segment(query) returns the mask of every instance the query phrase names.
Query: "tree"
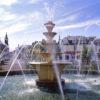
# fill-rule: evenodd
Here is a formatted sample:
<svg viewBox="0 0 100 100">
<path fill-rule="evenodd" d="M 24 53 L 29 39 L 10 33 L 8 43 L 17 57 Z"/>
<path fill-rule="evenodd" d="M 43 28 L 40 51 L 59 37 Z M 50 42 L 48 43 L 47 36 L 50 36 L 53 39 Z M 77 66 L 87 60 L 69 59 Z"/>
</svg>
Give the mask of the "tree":
<svg viewBox="0 0 100 100">
<path fill-rule="evenodd" d="M 89 64 L 91 59 L 91 51 L 89 51 L 88 47 L 84 46 L 83 45 L 82 57 L 82 63 L 85 64 Z"/>
</svg>

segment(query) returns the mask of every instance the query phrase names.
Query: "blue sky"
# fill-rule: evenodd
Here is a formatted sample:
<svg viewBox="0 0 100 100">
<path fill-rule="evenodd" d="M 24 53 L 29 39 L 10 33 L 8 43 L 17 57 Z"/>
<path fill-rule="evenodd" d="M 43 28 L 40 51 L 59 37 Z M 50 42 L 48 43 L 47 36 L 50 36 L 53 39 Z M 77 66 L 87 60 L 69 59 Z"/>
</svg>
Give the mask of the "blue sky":
<svg viewBox="0 0 100 100">
<path fill-rule="evenodd" d="M 33 41 L 38 40 L 42 40 L 42 38 L 45 38 L 42 33 L 46 30 L 43 24 L 49 20 L 52 20 L 56 25 L 54 29 L 58 34 L 57 35 L 54 39 L 58 39 L 59 35 L 61 35 L 61 39 L 62 38 L 68 35 L 74 35 L 93 36 L 97 36 L 97 38 L 100 38 L 100 0 L 0 0 L 0 37 L 2 41 L 4 41 L 4 37 L 7 31 L 9 39 L 9 45 L 11 49 L 14 49 L 18 44 L 22 45 L 23 44 L 31 44 Z"/>
</svg>

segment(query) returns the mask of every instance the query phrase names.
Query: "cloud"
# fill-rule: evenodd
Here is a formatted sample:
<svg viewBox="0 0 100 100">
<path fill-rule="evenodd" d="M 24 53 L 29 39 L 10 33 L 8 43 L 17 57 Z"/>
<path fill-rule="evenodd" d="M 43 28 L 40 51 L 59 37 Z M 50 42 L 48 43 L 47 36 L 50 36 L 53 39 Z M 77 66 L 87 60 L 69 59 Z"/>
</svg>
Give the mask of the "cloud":
<svg viewBox="0 0 100 100">
<path fill-rule="evenodd" d="M 6 6 L 10 6 L 18 2 L 18 0 L 0 0 L 0 5 Z"/>
<path fill-rule="evenodd" d="M 4 8 L 0 7 L 0 15 L 4 12 Z"/>
<path fill-rule="evenodd" d="M 86 28 L 84 29 L 88 28 L 93 25 L 97 25 L 100 24 L 100 19 L 96 19 L 98 20 L 90 20 L 78 23 L 77 23 L 70 25 L 62 26 L 58 26 L 54 29 L 58 30 L 57 29 L 63 30 L 68 29 L 83 28 Z"/>
<path fill-rule="evenodd" d="M 61 20 L 56 21 L 57 24 L 60 24 L 64 22 L 71 21 L 69 22 L 76 20 L 78 18 L 79 14 L 73 14 L 75 15 L 71 15 L 65 18 L 59 19 Z"/>
<path fill-rule="evenodd" d="M 10 21 L 17 18 L 18 17 L 14 14 L 9 12 L 7 12 L 6 11 L 2 13 L 0 17 L 0 21 Z"/>
<path fill-rule="evenodd" d="M 99 3 L 100 3 L 100 1 L 99 0 L 96 2 L 92 2 L 88 4 L 84 5 L 72 10 L 69 12 L 62 14 L 62 18 L 63 17 L 69 16 L 80 12 L 83 12 L 83 10 L 87 10 L 88 8 L 93 6 Z"/>
<path fill-rule="evenodd" d="M 27 27 L 28 29 L 28 27 L 30 24 L 19 22 L 19 23 L 12 25 L 11 26 L 0 29 L 0 33 L 2 33 L 0 35 L 4 35 L 2 34 L 8 32 L 9 34 L 21 31 L 25 30 Z"/>
<path fill-rule="evenodd" d="M 0 29 L 3 28 L 6 26 L 10 26 L 12 22 L 13 23 L 15 21 L 19 19 L 19 17 L 14 13 L 10 13 L 12 12 L 8 11 L 2 7 L 2 9 L 0 6 Z M 1 31 L 2 30 L 0 30 L 0 31 Z"/>
<path fill-rule="evenodd" d="M 34 25 L 34 27 L 40 22 L 42 22 L 43 18 L 42 14 L 40 12 L 34 11 L 36 12 L 29 13 L 25 15 L 22 15 L 20 16 L 10 12 L 4 12 L 6 13 L 2 16 L 0 16 L 0 20 L 4 21 L 3 22 L 3 24 L 0 24 L 0 36 L 3 37 L 4 35 L 4 33 L 8 32 L 9 35 L 14 33 L 23 31 L 23 32 L 29 28 L 33 25 Z M 5 14 L 7 17 L 4 17 Z"/>
<path fill-rule="evenodd" d="M 39 2 L 44 0 L 30 0 L 29 3 L 34 4 L 38 3 Z"/>
</svg>

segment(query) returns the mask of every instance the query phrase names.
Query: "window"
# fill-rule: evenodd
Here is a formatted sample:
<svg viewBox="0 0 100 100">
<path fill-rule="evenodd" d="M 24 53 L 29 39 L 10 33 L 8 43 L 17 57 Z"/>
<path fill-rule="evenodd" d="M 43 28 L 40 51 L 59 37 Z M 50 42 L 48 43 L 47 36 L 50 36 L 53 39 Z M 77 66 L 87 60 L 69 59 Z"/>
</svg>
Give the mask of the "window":
<svg viewBox="0 0 100 100">
<path fill-rule="evenodd" d="M 65 58 L 67 60 L 69 60 L 69 55 L 66 55 Z"/>
<path fill-rule="evenodd" d="M 100 54 L 100 49 L 98 51 Z"/>
<path fill-rule="evenodd" d="M 59 59 L 62 60 L 62 56 L 59 56 Z"/>
<path fill-rule="evenodd" d="M 75 59 L 75 55 L 72 54 L 72 59 Z"/>
<path fill-rule="evenodd" d="M 100 59 L 100 53 L 98 53 L 98 59 Z"/>
<path fill-rule="evenodd" d="M 71 40 L 69 40 L 69 44 L 72 45 L 73 45 L 73 41 Z"/>
<path fill-rule="evenodd" d="M 77 55 L 77 59 L 80 59 L 80 55 Z"/>
</svg>

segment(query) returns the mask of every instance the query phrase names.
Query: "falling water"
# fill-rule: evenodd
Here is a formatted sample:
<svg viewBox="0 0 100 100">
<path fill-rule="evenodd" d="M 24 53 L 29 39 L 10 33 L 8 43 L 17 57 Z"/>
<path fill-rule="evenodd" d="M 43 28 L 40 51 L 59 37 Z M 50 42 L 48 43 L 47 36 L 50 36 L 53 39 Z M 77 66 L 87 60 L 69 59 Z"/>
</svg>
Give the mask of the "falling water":
<svg viewBox="0 0 100 100">
<path fill-rule="evenodd" d="M 80 72 L 81 72 L 81 67 L 83 66 L 81 64 L 82 63 L 82 51 L 83 51 L 83 44 L 82 44 L 82 50 L 81 49 L 80 58 L 79 59 L 76 59 L 76 57 L 75 58 L 76 61 L 78 61 L 78 67 L 79 67 L 78 75 L 80 75 Z M 78 51 L 78 46 L 80 46 L 81 40 L 84 40 L 80 37 L 76 48 L 76 53 Z M 76 56 L 76 55 L 75 56 Z"/>
<path fill-rule="evenodd" d="M 53 4 L 51 8 L 49 4 L 50 3 L 44 3 L 45 12 L 47 13 L 47 18 L 45 19 L 53 20 L 54 16 L 55 8 L 54 10 L 54 6 Z"/>
<path fill-rule="evenodd" d="M 98 71 L 100 74 L 100 69 L 98 56 L 97 54 L 96 47 L 94 44 L 94 41 L 91 42 L 91 47 L 93 48 L 93 52 L 95 57 L 96 64 L 97 64 Z"/>
<path fill-rule="evenodd" d="M 34 49 L 37 44 L 37 43 L 32 47 L 31 58 L 31 62 L 33 59 L 33 55 Z"/>
<path fill-rule="evenodd" d="M 61 92 L 62 100 L 65 100 L 64 94 L 61 82 L 61 79 L 59 73 L 60 75 L 58 67 L 54 62 L 53 65 L 53 66 L 57 79 L 60 91 Z"/>
<path fill-rule="evenodd" d="M 33 59 L 33 52 L 36 50 L 34 50 L 37 45 L 43 45 L 39 42 L 38 42 L 33 46 L 31 54 L 31 62 Z"/>
<path fill-rule="evenodd" d="M 55 48 L 53 48 L 53 51 L 51 53 L 52 62 L 55 74 L 56 74 L 57 81 L 58 83 L 61 94 L 62 100 L 65 100 L 63 89 L 61 82 L 60 74 L 57 64 L 55 62 Z"/>
<path fill-rule="evenodd" d="M 90 66 L 87 73 L 88 76 L 90 71 L 91 71 L 90 68 L 92 65 L 92 60 L 93 62 L 92 56 L 94 55 L 91 54 L 89 66 Z M 90 46 L 90 48 L 88 48 L 88 51 L 92 52 L 92 48 L 94 47 L 92 42 L 94 41 L 91 41 Z M 93 49 L 93 51 L 94 51 L 94 50 Z"/>
<path fill-rule="evenodd" d="M 0 86 L 0 92 L 1 90 L 2 89 L 7 78 L 14 64 L 22 50 L 24 46 L 22 46 L 22 47 L 19 51 L 12 63 L 4 79 Z"/>
<path fill-rule="evenodd" d="M 20 63 L 18 59 L 17 61 L 22 72 L 22 74 L 24 78 L 25 83 L 27 83 L 27 79 L 23 70 L 21 63 Z M 29 85 L 27 85 L 28 89 L 31 89 Z M 24 85 L 25 85 L 25 84 L 24 83 Z"/>
<path fill-rule="evenodd" d="M 65 61 L 65 56 L 63 48 L 63 44 L 60 40 L 60 45 L 62 56 L 62 60 Z"/>
<path fill-rule="evenodd" d="M 1 59 L 6 48 L 8 48 L 8 46 L 6 46 L 2 51 L 0 55 L 0 59 Z"/>
<path fill-rule="evenodd" d="M 82 49 L 80 55 L 80 59 L 77 59 L 77 53 L 79 48 L 78 48 L 80 45 L 81 41 L 81 37 L 80 37 L 76 46 L 75 51 L 75 56 L 74 63 L 75 65 L 73 66 L 76 66 L 76 61 L 78 64 L 78 70 L 76 71 L 78 71 L 77 75 L 80 76 L 81 68 L 82 65 L 81 64 L 82 60 L 81 62 L 82 58 Z M 76 98 L 76 100 L 78 100 L 79 95 L 79 91 L 77 87 Z M 75 40 L 76 42 L 76 39 Z M 83 46 L 83 45 L 82 44 L 82 46 Z M 83 47 L 82 48 L 83 50 Z"/>
<path fill-rule="evenodd" d="M 22 74 L 24 77 L 25 83 L 27 80 L 23 70 L 21 63 L 20 63 L 18 59 L 17 62 L 22 72 Z"/>
<path fill-rule="evenodd" d="M 57 65 L 53 63 L 53 66 L 57 79 L 60 91 L 61 92 L 62 100 L 65 100 L 64 94 L 61 82 L 61 79 L 59 73 L 60 75 L 59 70 Z"/>
</svg>

